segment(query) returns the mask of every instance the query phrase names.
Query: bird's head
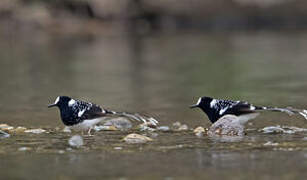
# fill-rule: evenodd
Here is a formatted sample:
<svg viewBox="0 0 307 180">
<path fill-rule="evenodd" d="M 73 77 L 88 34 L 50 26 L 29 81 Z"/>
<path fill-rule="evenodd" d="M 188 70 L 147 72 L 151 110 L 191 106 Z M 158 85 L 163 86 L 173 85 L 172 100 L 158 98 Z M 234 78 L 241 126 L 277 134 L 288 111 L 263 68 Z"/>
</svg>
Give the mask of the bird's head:
<svg viewBox="0 0 307 180">
<path fill-rule="evenodd" d="M 190 106 L 190 108 L 198 108 L 196 107 L 203 109 L 207 109 L 205 108 L 210 107 L 210 103 L 211 103 L 213 99 L 209 97 L 207 97 L 203 96 L 205 97 L 200 97 L 197 102 L 196 104 Z"/>
<path fill-rule="evenodd" d="M 48 105 L 48 108 L 57 106 L 57 107 L 61 108 L 62 107 L 69 106 L 70 104 L 74 104 L 75 102 L 75 100 L 67 96 L 58 96 L 53 104 Z"/>
<path fill-rule="evenodd" d="M 217 100 L 210 97 L 200 97 L 197 102 L 196 104 L 190 106 L 190 108 L 195 108 L 197 107 L 201 109 L 205 112 L 211 122 L 214 123 L 218 120 L 219 116 L 219 115 L 216 111 L 214 107 L 217 102 Z"/>
</svg>

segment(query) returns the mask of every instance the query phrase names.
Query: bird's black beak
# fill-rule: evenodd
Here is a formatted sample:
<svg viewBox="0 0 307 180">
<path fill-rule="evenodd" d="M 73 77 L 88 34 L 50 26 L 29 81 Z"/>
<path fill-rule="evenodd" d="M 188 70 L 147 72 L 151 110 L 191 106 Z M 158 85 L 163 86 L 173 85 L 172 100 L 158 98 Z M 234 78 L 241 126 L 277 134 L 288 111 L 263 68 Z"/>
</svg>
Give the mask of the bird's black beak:
<svg viewBox="0 0 307 180">
<path fill-rule="evenodd" d="M 50 104 L 49 103 L 48 108 L 53 107 L 58 105 L 56 104 Z"/>
<path fill-rule="evenodd" d="M 191 105 L 190 108 L 196 108 L 200 106 L 197 104 L 193 104 L 195 105 Z"/>
</svg>

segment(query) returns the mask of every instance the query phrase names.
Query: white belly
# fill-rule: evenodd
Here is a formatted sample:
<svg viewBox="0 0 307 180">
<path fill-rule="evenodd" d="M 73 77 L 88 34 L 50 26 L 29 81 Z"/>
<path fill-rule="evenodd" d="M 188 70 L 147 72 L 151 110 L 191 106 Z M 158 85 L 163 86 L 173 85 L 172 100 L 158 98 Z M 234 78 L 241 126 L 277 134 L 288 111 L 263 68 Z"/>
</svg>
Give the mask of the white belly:
<svg viewBox="0 0 307 180">
<path fill-rule="evenodd" d="M 247 114 L 238 116 L 238 121 L 241 125 L 245 125 L 245 123 L 246 123 L 250 120 L 255 118 L 260 114 L 258 113 L 250 113 L 252 114 Z"/>
<path fill-rule="evenodd" d="M 96 118 L 98 119 L 84 120 L 83 122 L 76 125 L 71 126 L 70 129 L 77 130 L 87 130 L 94 127 L 97 124 L 103 120 L 105 119 L 103 118 Z"/>
</svg>

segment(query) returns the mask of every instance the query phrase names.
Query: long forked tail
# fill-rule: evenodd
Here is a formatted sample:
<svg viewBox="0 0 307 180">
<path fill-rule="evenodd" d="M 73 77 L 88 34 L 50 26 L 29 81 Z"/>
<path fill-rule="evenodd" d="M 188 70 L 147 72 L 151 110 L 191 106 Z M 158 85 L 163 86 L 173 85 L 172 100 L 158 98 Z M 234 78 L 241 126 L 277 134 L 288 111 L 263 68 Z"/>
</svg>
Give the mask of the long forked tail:
<svg viewBox="0 0 307 180">
<path fill-rule="evenodd" d="M 306 119 L 307 119 L 307 110 L 303 109 L 297 109 L 290 107 L 285 108 L 271 107 L 261 107 L 257 106 L 255 107 L 256 109 L 254 110 L 258 111 L 256 110 L 265 111 L 270 111 L 281 112 L 286 113 L 291 116 L 291 115 L 298 114 L 302 116 Z"/>
<path fill-rule="evenodd" d="M 159 123 L 158 122 L 155 118 L 151 117 L 146 117 L 148 116 L 141 115 L 137 113 L 120 112 L 105 110 L 107 114 L 111 114 L 119 116 L 127 117 L 127 118 L 142 122 L 147 123 L 149 123 L 155 126 Z"/>
</svg>

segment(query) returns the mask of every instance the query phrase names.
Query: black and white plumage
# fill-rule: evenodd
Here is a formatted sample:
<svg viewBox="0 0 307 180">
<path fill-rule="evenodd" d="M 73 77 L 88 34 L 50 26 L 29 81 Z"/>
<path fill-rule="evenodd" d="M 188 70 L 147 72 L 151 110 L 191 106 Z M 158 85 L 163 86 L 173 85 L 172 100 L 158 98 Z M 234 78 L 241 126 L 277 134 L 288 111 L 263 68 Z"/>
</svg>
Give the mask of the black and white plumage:
<svg viewBox="0 0 307 180">
<path fill-rule="evenodd" d="M 203 97 L 199 98 L 196 104 L 189 107 L 194 108 L 198 107 L 203 110 L 207 115 L 209 119 L 212 123 L 214 123 L 222 117 L 228 114 L 230 115 L 234 115 L 240 117 L 240 122 L 244 123 L 251 119 L 256 117 L 259 113 L 257 112 L 264 110 L 272 111 L 285 112 L 289 114 L 294 114 L 295 112 L 285 108 L 276 108 L 260 106 L 255 106 L 244 101 L 238 101 L 226 100 L 216 99 L 209 97 Z"/>
<path fill-rule="evenodd" d="M 126 116 L 127 117 L 136 120 L 145 122 L 149 121 L 155 125 L 159 122 L 152 118 L 148 120 L 139 116 L 123 112 L 119 112 L 111 111 L 104 109 L 97 105 L 92 103 L 73 99 L 67 96 L 58 96 L 53 104 L 48 105 L 49 108 L 56 106 L 59 108 L 62 121 L 65 125 L 73 129 L 82 130 L 88 130 L 88 134 L 90 135 L 90 132 L 93 127 L 100 122 L 110 115 Z"/>
</svg>

